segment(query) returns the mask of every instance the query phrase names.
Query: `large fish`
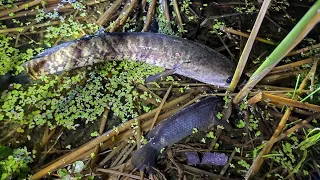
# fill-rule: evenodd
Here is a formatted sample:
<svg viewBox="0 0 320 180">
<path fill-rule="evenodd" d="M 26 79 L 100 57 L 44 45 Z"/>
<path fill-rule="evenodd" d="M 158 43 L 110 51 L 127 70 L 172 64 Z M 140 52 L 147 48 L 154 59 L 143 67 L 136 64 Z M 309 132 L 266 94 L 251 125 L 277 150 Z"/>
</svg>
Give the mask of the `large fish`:
<svg viewBox="0 0 320 180">
<path fill-rule="evenodd" d="M 16 82 L 26 84 L 38 79 L 40 76 L 58 73 L 64 71 L 68 71 L 77 68 L 104 62 L 108 60 L 118 60 L 129 59 L 147 63 L 168 69 L 172 73 L 181 75 L 209 84 L 227 88 L 231 80 L 236 65 L 229 59 L 212 49 L 203 45 L 192 41 L 177 37 L 162 34 L 148 33 L 101 33 L 96 35 L 69 42 L 63 43 L 57 46 L 48 49 L 31 60 L 23 64 L 26 70 L 18 76 L 11 76 L 10 74 L 0 77 L 0 84 L 1 88 L 6 88 L 11 83 Z"/>
<path fill-rule="evenodd" d="M 143 170 L 152 171 L 151 167 L 155 167 L 157 158 L 159 153 L 162 148 L 169 147 L 178 142 L 184 138 L 192 134 L 195 127 L 198 130 L 205 130 L 212 125 L 223 125 L 227 129 L 231 129 L 231 126 L 226 121 L 218 119 L 216 115 L 223 110 L 224 102 L 221 98 L 217 97 L 209 97 L 185 108 L 173 115 L 150 131 L 150 132 L 146 137 L 150 139 L 149 142 L 133 154 L 131 161 L 132 165 L 138 169 Z"/>
</svg>

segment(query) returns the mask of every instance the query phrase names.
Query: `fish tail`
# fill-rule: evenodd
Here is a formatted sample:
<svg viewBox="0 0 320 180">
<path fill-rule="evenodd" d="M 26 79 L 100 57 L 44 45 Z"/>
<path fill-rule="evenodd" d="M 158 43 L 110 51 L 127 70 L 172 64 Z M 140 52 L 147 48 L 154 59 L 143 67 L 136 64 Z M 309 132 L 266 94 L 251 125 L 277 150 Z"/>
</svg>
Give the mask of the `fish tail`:
<svg viewBox="0 0 320 180">
<path fill-rule="evenodd" d="M 140 170 L 142 170 L 146 169 L 147 173 L 152 173 L 152 167 L 154 167 L 156 166 L 156 162 L 158 155 L 159 151 L 155 148 L 153 147 L 151 143 L 149 143 L 145 145 L 133 154 L 131 161 L 131 164 L 136 168 Z"/>
</svg>

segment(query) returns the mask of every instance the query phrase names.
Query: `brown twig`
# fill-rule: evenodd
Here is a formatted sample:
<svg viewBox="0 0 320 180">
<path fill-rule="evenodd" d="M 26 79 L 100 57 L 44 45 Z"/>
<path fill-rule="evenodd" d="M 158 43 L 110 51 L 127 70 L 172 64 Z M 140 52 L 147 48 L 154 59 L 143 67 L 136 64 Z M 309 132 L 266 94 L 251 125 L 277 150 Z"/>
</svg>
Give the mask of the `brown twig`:
<svg viewBox="0 0 320 180">
<path fill-rule="evenodd" d="M 200 23 L 200 27 L 206 26 L 204 25 L 207 24 L 208 21 L 217 19 L 229 17 L 242 15 L 244 14 L 248 14 L 245 12 L 241 12 L 243 13 L 237 13 L 225 14 L 221 15 L 211 16 L 205 19 Z M 210 25 L 213 23 L 209 23 Z M 253 13 L 255 13 L 254 11 Z"/>
<path fill-rule="evenodd" d="M 47 143 L 48 145 L 48 141 L 49 142 L 56 131 L 56 128 L 52 129 L 49 133 L 49 127 L 47 133 L 47 134 L 43 136 L 42 140 L 40 144 L 40 146 L 43 148 Z"/>
<path fill-rule="evenodd" d="M 268 111 L 270 114 L 271 115 L 276 118 L 282 118 L 283 116 L 283 114 L 279 112 L 274 110 L 268 109 Z M 288 120 L 292 122 L 295 121 L 299 120 L 299 118 L 291 116 L 290 117 L 289 115 Z"/>
<path fill-rule="evenodd" d="M 18 32 L 26 29 L 27 28 L 32 28 L 30 27 L 37 28 L 53 25 L 56 25 L 61 23 L 61 21 L 52 21 L 49 23 L 44 23 L 36 25 L 30 26 L 25 26 L 21 27 L 11 28 L 0 29 L 0 33 Z"/>
<path fill-rule="evenodd" d="M 123 150 L 122 148 L 122 150 L 118 156 L 112 163 L 110 166 L 111 168 L 117 165 L 118 165 L 118 163 L 124 155 L 125 154 L 127 153 L 129 148 L 132 147 L 132 144 L 127 144 Z M 120 162 L 119 164 L 121 164 Z"/>
<path fill-rule="evenodd" d="M 109 169 L 116 170 L 126 168 L 126 167 L 131 165 L 130 162 L 125 162 L 127 163 L 124 163 L 120 165 L 115 166 L 115 167 Z"/>
<path fill-rule="evenodd" d="M 99 129 L 99 135 L 100 137 L 103 133 L 105 129 L 106 124 L 109 112 L 109 109 L 107 108 L 106 107 L 102 115 Z M 100 149 L 100 144 L 96 146 L 95 149 L 94 153 L 94 157 L 92 158 L 91 165 L 93 167 L 95 166 L 98 160 L 98 157 Z"/>
<path fill-rule="evenodd" d="M 267 143 L 267 145 L 261 150 L 256 158 L 253 162 L 251 166 L 246 175 L 246 177 L 247 179 L 251 177 L 253 175 L 257 174 L 257 173 L 260 169 L 264 161 L 264 160 L 263 156 L 271 151 L 272 148 L 274 143 Z M 280 134 L 282 130 L 285 126 L 288 119 L 293 109 L 293 107 L 290 107 L 286 109 L 285 113 L 281 119 L 278 125 L 271 138 L 268 142 L 270 141 L 272 142 L 274 138 L 276 138 Z M 311 70 L 306 77 L 303 80 L 300 85 L 298 89 L 297 94 L 294 98 L 294 100 L 297 100 L 299 95 L 301 94 L 301 89 L 302 91 L 305 87 L 308 80 L 308 76 L 309 78 L 312 72 Z M 296 107 L 297 107 L 294 103 L 293 105 Z M 315 64 L 314 62 L 313 67 Z"/>
<path fill-rule="evenodd" d="M 119 169 L 121 171 L 119 172 L 124 172 L 124 169 L 127 167 L 125 165 L 123 166 Z M 118 175 L 117 178 L 117 180 L 119 180 L 121 176 L 122 175 Z M 121 165 L 123 165 L 122 163 Z M 134 146 L 133 145 L 133 147 L 134 147 Z"/>
<path fill-rule="evenodd" d="M 61 21 L 48 21 L 50 22 L 46 22 L 41 24 L 34 25 L 22 26 L 23 27 L 10 28 L 0 29 L 0 33 L 18 32 L 23 31 L 21 30 L 25 31 L 26 29 L 33 28 L 37 28 L 49 26 L 56 25 L 61 23 Z M 83 17 L 78 17 L 74 19 L 76 19 L 77 20 L 85 18 Z"/>
<path fill-rule="evenodd" d="M 276 138 L 270 139 L 271 140 L 267 143 L 274 144 L 279 141 L 283 139 L 289 135 L 295 132 L 301 128 L 306 126 L 311 121 L 315 119 L 319 118 L 320 114 L 320 113 L 314 113 L 314 114 L 307 118 L 308 119 L 303 120 L 298 124 L 297 124 L 284 132 L 285 133 L 282 133 L 278 136 Z"/>
<path fill-rule="evenodd" d="M 171 149 L 169 148 L 167 152 L 168 157 L 171 162 L 175 165 L 178 171 L 178 179 L 181 180 L 181 179 L 183 175 L 183 171 L 176 161 L 174 159 L 173 154 Z"/>
<path fill-rule="evenodd" d="M 220 174 L 222 177 L 230 165 L 236 152 L 236 147 L 232 152 L 229 158 L 227 163 L 222 169 L 220 172 Z"/>
<path fill-rule="evenodd" d="M 215 146 L 215 145 L 217 142 L 222 132 L 222 129 L 220 128 L 218 128 L 215 133 L 216 138 L 213 139 L 210 144 L 209 151 L 212 151 Z"/>
<path fill-rule="evenodd" d="M 146 19 L 144 26 L 142 30 L 142 32 L 144 32 L 148 31 L 150 25 L 152 20 L 153 16 L 154 15 L 157 2 L 156 0 L 151 0 L 151 4 L 150 2 L 149 6 Z"/>
<path fill-rule="evenodd" d="M 136 87 L 139 89 L 147 92 L 151 94 L 153 98 L 152 97 L 149 101 L 153 104 L 158 106 L 161 104 L 157 102 L 156 99 L 162 100 L 162 98 L 160 97 L 148 88 L 142 84 L 140 84 Z"/>
<path fill-rule="evenodd" d="M 120 15 L 116 20 L 114 24 L 112 26 L 110 30 L 110 32 L 114 32 L 118 29 L 120 25 L 124 25 L 126 22 L 129 16 L 129 15 L 137 4 L 138 4 L 138 0 L 131 0 L 130 4 L 129 2 L 125 9 L 124 8 Z"/>
<path fill-rule="evenodd" d="M 96 24 L 99 25 L 103 25 L 107 22 L 110 21 L 111 18 L 114 13 L 120 6 L 122 2 L 122 0 L 116 0 L 108 9 L 108 10 L 103 13 L 97 21 Z"/>
<path fill-rule="evenodd" d="M 141 129 L 141 125 L 140 121 L 138 121 L 136 129 L 137 132 L 135 136 L 137 144 L 137 148 L 138 150 L 141 146 L 141 136 L 142 134 Z"/>
<path fill-rule="evenodd" d="M 144 174 L 145 176 L 144 171 L 141 170 L 140 173 L 140 180 L 143 180 L 144 178 Z"/>
<path fill-rule="evenodd" d="M 105 164 L 113 157 L 122 149 L 126 146 L 127 146 L 128 143 L 127 142 L 123 142 L 110 152 L 99 164 L 100 168 L 101 167 Z"/>
<path fill-rule="evenodd" d="M 283 91 L 288 90 L 295 90 L 292 88 L 286 87 L 282 87 L 270 85 L 256 85 L 255 89 L 253 90 L 265 90 L 269 91 L 274 90 L 272 91 L 285 90 Z"/>
<path fill-rule="evenodd" d="M 0 11 L 0 17 L 2 17 L 10 14 L 11 13 L 17 12 L 26 8 L 27 7 L 31 7 L 42 3 L 44 1 L 42 0 L 33 0 L 35 1 L 28 2 L 20 5 L 13 8 L 2 11 Z"/>
<path fill-rule="evenodd" d="M 105 108 L 103 115 L 102 113 L 101 121 L 99 129 L 99 135 L 102 135 L 105 129 L 105 128 L 107 121 L 109 112 L 109 108 Z"/>
<path fill-rule="evenodd" d="M 128 157 L 135 148 L 136 146 L 134 143 L 129 150 L 123 155 L 121 159 L 117 164 L 118 165 L 122 164 Z"/>
<path fill-rule="evenodd" d="M 263 20 L 268 8 L 271 1 L 272 0 L 264 0 L 262 5 L 261 8 L 257 17 L 251 33 L 244 48 L 240 58 L 235 72 L 233 76 L 232 83 L 231 81 L 229 91 L 232 92 L 234 91 L 239 81 L 244 69 L 248 59 L 253 46 L 254 42 L 257 37 L 257 35 Z"/>
<path fill-rule="evenodd" d="M 142 0 L 141 3 L 142 8 L 143 12 L 145 12 L 146 2 L 147 4 L 146 0 Z"/>
<path fill-rule="evenodd" d="M 33 9 L 31 10 L 17 12 L 14 16 L 11 16 L 7 15 L 0 18 L 0 20 L 6 20 L 16 18 L 24 17 L 29 16 L 33 16 L 39 13 L 39 12 Z M 46 8 L 46 12 L 51 12 L 56 11 L 65 13 L 69 12 L 74 11 L 73 7 L 70 5 L 66 5 L 63 7 L 59 7 L 61 8 L 57 9 L 57 5 L 54 6 L 50 7 L 48 7 Z"/>
<path fill-rule="evenodd" d="M 176 14 L 177 19 L 179 27 L 183 30 L 183 23 L 180 12 L 179 7 L 177 0 L 173 0 L 173 5 L 174 11 Z"/>
<path fill-rule="evenodd" d="M 286 56 L 291 56 L 305 52 L 309 50 L 315 49 L 320 47 L 320 44 L 316 44 L 316 45 L 307 46 L 307 47 L 297 50 L 289 52 Z"/>
<path fill-rule="evenodd" d="M 49 127 L 47 123 L 45 126 L 45 130 L 44 130 L 41 142 L 45 141 L 45 140 L 47 137 L 49 133 Z M 40 142 L 40 144 L 41 144 L 41 143 Z"/>
<path fill-rule="evenodd" d="M 293 89 L 291 90 L 283 90 L 267 91 L 262 91 L 258 90 L 254 92 L 250 92 L 249 97 L 254 96 L 262 92 L 263 93 L 272 94 L 276 94 L 277 96 L 286 97 L 290 97 L 291 99 L 291 95 L 287 93 L 292 93 L 296 91 Z M 312 91 L 309 90 L 302 90 L 301 93 L 308 93 Z"/>
<path fill-rule="evenodd" d="M 236 60 L 233 54 L 225 43 L 225 42 L 222 38 L 218 32 L 214 27 L 213 29 L 216 34 L 216 35 L 227 51 L 233 61 L 235 61 Z"/>
<path fill-rule="evenodd" d="M 62 130 L 63 130 L 61 127 L 58 133 L 57 132 L 58 136 L 55 141 L 48 150 L 47 150 L 43 153 L 42 154 L 41 152 L 41 150 L 46 144 L 41 144 L 41 142 L 39 147 L 39 145 L 35 145 L 33 149 L 34 150 L 38 153 L 35 154 L 38 159 L 37 160 L 37 165 L 36 163 L 35 167 L 38 168 L 38 166 L 42 164 L 42 163 L 45 159 L 47 155 L 53 149 L 62 135 L 63 134 Z M 49 141 L 56 130 L 54 128 L 54 130 L 50 132 L 48 136 L 50 136 L 50 137 Z M 40 154 L 42 155 L 38 157 L 39 153 Z M 48 139 L 48 137 L 45 137 L 45 139 Z"/>
<path fill-rule="evenodd" d="M 244 37 L 248 38 L 249 36 L 248 34 L 235 30 L 229 27 L 221 26 L 221 29 L 222 31 L 234 34 Z M 268 44 L 272 45 L 276 45 L 278 44 L 274 42 L 267 39 L 262 38 L 258 37 L 256 37 L 255 40 Z"/>
<path fill-rule="evenodd" d="M 62 12 L 69 12 L 74 11 L 74 9 L 72 5 L 67 3 L 62 6 L 64 7 L 61 7 L 57 8 L 58 4 L 58 3 L 62 3 L 60 1 L 56 1 L 56 2 L 52 4 L 48 3 L 48 5 L 45 9 L 46 12 L 51 12 L 55 11 Z M 16 15 L 12 16 L 7 15 L 0 18 L 0 20 L 5 20 L 9 19 L 22 17 L 35 15 L 39 12 L 33 9 L 32 10 L 22 11 L 16 13 L 14 14 Z M 108 0 L 91 0 L 87 1 L 86 5 L 88 5 L 88 6 L 96 4 L 107 1 Z"/>
<path fill-rule="evenodd" d="M 320 112 L 320 106 L 303 102 L 298 101 L 278 96 L 265 93 L 260 93 L 258 94 L 249 100 L 248 99 L 248 104 L 250 105 L 255 104 L 259 101 L 265 101 L 269 103 L 284 105 L 306 109 Z"/>
<path fill-rule="evenodd" d="M 190 166 L 182 164 L 179 164 L 180 166 L 189 171 L 191 171 L 198 174 L 203 174 L 213 179 L 231 180 L 232 180 L 232 179 L 225 177 L 212 173 L 206 171 Z"/>
<path fill-rule="evenodd" d="M 8 133 L 5 135 L 6 136 L 0 139 L 0 144 L 2 144 L 8 140 L 9 139 L 11 139 L 14 134 L 17 133 L 17 128 L 12 129 L 9 133 Z"/>
<path fill-rule="evenodd" d="M 266 84 L 270 84 L 274 83 L 274 82 L 279 80 L 288 78 L 293 76 L 297 76 L 298 74 L 302 74 L 306 73 L 311 70 L 309 68 L 305 69 L 299 70 L 287 72 L 283 72 L 275 74 L 268 75 L 263 78 L 259 83 Z"/>
<path fill-rule="evenodd" d="M 15 2 L 11 4 L 13 7 L 16 6 L 18 6 L 24 3 L 25 2 Z M 0 6 L 0 10 L 3 10 L 8 8 L 7 5 L 3 4 L 4 5 Z"/>
<path fill-rule="evenodd" d="M 314 90 L 315 79 L 317 67 L 318 66 L 318 62 L 320 59 L 318 54 L 315 58 L 314 63 L 311 69 L 310 80 L 311 84 L 310 82 L 310 91 L 313 92 Z"/>
<path fill-rule="evenodd" d="M 275 74 L 280 73 L 278 72 L 283 72 L 291 70 L 302 65 L 312 63 L 314 61 L 313 58 L 309 58 L 295 62 L 283 65 L 282 66 L 278 66 L 272 69 L 268 74 L 268 75 Z"/>
<path fill-rule="evenodd" d="M 164 97 L 161 102 L 158 110 L 155 115 L 152 123 L 150 127 L 151 130 L 154 126 L 160 113 L 162 108 L 168 97 L 171 91 L 172 87 L 172 84 L 168 89 Z"/>
<path fill-rule="evenodd" d="M 138 179 L 139 180 L 140 178 L 140 176 L 138 176 L 134 175 L 121 172 L 115 171 L 116 170 L 106 169 L 98 168 L 97 171 L 106 173 L 119 175 L 129 177 L 134 179 Z M 143 179 L 147 180 L 149 179 L 145 178 Z"/>
<path fill-rule="evenodd" d="M 152 169 L 154 170 L 160 175 L 161 179 L 162 180 L 167 180 L 163 173 L 159 170 L 155 168 Z M 160 179 L 156 176 L 151 174 L 149 176 L 150 178 L 155 180 L 159 180 Z"/>
<path fill-rule="evenodd" d="M 170 15 L 169 10 L 169 6 L 167 0 L 160 0 L 160 4 L 162 5 L 162 9 L 165 17 L 168 24 L 169 29 L 172 29 Z"/>
</svg>

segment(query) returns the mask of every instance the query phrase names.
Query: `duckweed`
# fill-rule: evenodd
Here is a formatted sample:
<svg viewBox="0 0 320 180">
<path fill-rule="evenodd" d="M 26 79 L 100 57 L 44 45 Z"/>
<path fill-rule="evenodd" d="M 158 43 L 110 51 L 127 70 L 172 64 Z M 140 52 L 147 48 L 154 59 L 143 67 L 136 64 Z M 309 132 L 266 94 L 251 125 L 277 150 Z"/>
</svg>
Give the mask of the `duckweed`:
<svg viewBox="0 0 320 180">
<path fill-rule="evenodd" d="M 83 71 L 73 76 L 68 76 L 60 77 L 56 75 L 52 77 L 42 77 L 39 84 L 31 85 L 27 87 L 15 84 L 12 90 L 3 92 L 1 98 L 0 120 L 13 122 L 22 125 L 26 125 L 30 128 L 43 125 L 46 123 L 52 128 L 59 126 L 65 127 L 69 129 L 75 129 L 76 120 L 81 120 L 87 123 L 96 121 L 102 114 L 105 107 L 109 107 L 113 111 L 115 115 L 121 118 L 124 123 L 128 119 L 138 117 L 137 109 L 141 109 L 146 112 L 151 110 L 140 105 L 140 99 L 144 99 L 152 96 L 147 93 L 141 93 L 136 90 L 135 85 L 139 83 L 144 83 L 144 79 L 149 75 L 162 71 L 163 69 L 146 64 L 129 61 L 124 61 L 120 62 L 107 62 L 104 66 L 95 68 L 92 72 Z M 86 79 L 85 85 L 80 82 Z"/>
</svg>

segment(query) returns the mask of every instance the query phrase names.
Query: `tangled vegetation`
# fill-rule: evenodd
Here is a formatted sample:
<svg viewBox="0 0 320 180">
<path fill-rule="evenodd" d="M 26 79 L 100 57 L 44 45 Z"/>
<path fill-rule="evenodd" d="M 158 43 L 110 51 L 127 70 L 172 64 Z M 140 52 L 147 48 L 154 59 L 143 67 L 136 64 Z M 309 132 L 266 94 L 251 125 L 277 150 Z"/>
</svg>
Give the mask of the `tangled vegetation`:
<svg viewBox="0 0 320 180">
<path fill-rule="evenodd" d="M 0 93 L 0 180 L 29 178 L 36 173 L 56 178 L 69 179 L 94 178 L 94 175 L 108 174 L 139 178 L 139 173 L 125 166 L 135 148 L 148 143 L 143 133 L 151 129 L 151 125 L 163 120 L 186 105 L 195 101 L 209 93 L 224 97 L 226 107 L 236 99 L 239 94 L 231 92 L 227 94 L 210 86 L 191 82 L 182 77 L 170 76 L 157 83 L 144 83 L 147 77 L 165 70 L 146 64 L 123 59 L 123 61 L 111 61 L 91 67 L 86 67 L 70 72 L 42 77 L 30 85 L 12 84 L 9 89 Z M 312 32 L 309 37 L 302 40 L 300 47 L 305 49 L 290 52 L 279 64 L 284 65 L 289 64 L 293 66 L 280 72 L 275 71 L 268 74 L 240 101 L 235 103 L 229 122 L 234 126 L 234 131 L 228 132 L 219 126 L 204 133 L 195 128 L 191 137 L 176 145 L 171 149 L 162 149 L 158 163 L 159 167 L 158 175 L 191 179 L 202 178 L 201 174 L 211 178 L 241 178 L 254 175 L 265 179 L 314 178 L 319 177 L 319 142 L 320 136 L 317 110 L 320 100 L 319 92 L 320 88 L 318 64 L 319 41 Z M 246 33 L 259 30 L 252 28 L 256 15 L 263 6 L 255 1 L 246 0 L 228 3 L 201 3 L 188 0 L 174 1 L 141 1 L 133 0 L 128 3 L 116 0 L 111 2 L 106 0 L 96 1 L 87 0 L 71 1 L 35 1 L 21 2 L 2 0 L 0 4 L 0 75 L 4 75 L 14 70 L 14 76 L 24 71 L 23 64 L 44 50 L 59 44 L 97 33 L 101 27 L 111 32 L 120 31 L 126 32 L 139 31 L 146 28 L 150 31 L 189 38 L 217 49 L 238 62 L 244 49 L 245 41 L 237 36 L 246 37 Z M 317 1 L 290 2 L 286 0 L 280 0 L 270 3 L 267 25 L 260 29 L 256 47 L 251 51 L 245 74 L 251 77 L 247 84 L 252 83 L 252 77 L 261 77 L 254 73 L 257 68 L 264 65 L 264 60 L 281 41 L 307 11 Z M 190 151 L 200 153 L 208 151 L 226 153 L 229 158 L 228 164 L 222 167 L 204 165 L 192 167 L 187 165 L 183 152 Z M 62 133 L 67 133 L 84 132 L 77 149 L 71 149 L 72 141 L 79 140 L 65 137 Z M 111 116 L 120 119 L 122 124 L 109 130 L 102 122 Z M 62 152 L 69 159 L 71 154 L 76 157 L 67 162 L 68 166 L 62 167 L 58 160 Z M 302 12 L 295 14 L 292 6 L 309 7 Z M 89 127 L 101 122 L 102 131 Z M 294 109 L 291 103 L 309 102 Z M 225 112 L 219 112 L 216 116 L 219 120 L 224 118 Z M 52 164 L 50 171 L 46 172 L 46 163 Z M 281 104 L 283 98 L 291 104 Z M 309 21 L 310 28 L 313 21 Z M 262 162 L 258 166 L 256 161 Z M 294 65 L 289 63 L 300 62 Z M 43 137 L 38 136 L 43 132 Z M 153 9 L 152 3 L 156 3 Z M 81 151 L 83 147 L 88 149 Z"/>
<path fill-rule="evenodd" d="M 30 152 L 29 153 L 26 147 L 22 148 L 14 149 L 13 151 L 9 148 L 4 146 L 0 146 L 0 151 L 1 155 L 0 160 L 0 174 L 1 174 L 0 178 L 4 180 L 7 179 L 15 178 L 20 179 L 24 179 L 28 174 L 30 170 L 30 168 L 28 164 L 33 162 L 33 159 Z"/>
<path fill-rule="evenodd" d="M 43 125 L 47 123 L 50 129 L 60 126 L 70 129 L 75 129 L 76 121 L 80 119 L 85 120 L 86 123 L 95 121 L 103 113 L 105 108 L 109 108 L 119 117 L 125 122 L 128 119 L 134 118 L 138 116 L 137 109 L 143 109 L 140 104 L 134 103 L 140 98 L 144 99 L 150 95 L 146 92 L 141 94 L 135 90 L 135 84 L 140 83 L 144 83 L 145 78 L 162 70 L 161 68 L 156 68 L 147 64 L 137 63 L 130 61 L 124 61 L 120 63 L 114 62 L 109 62 L 102 67 L 90 72 L 82 72 L 70 77 L 63 77 L 61 80 L 57 75 L 52 79 L 43 77 L 41 83 L 24 88 L 19 84 L 14 84 L 12 90 L 2 94 L 1 101 L 4 102 L 0 111 L 0 116 L 1 120 L 5 120 L 32 128 Z"/>
</svg>

